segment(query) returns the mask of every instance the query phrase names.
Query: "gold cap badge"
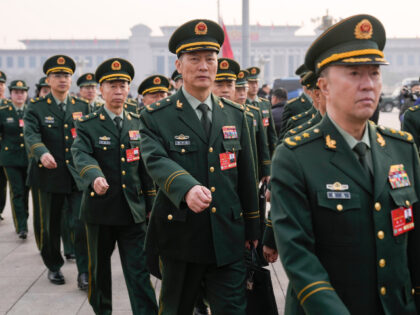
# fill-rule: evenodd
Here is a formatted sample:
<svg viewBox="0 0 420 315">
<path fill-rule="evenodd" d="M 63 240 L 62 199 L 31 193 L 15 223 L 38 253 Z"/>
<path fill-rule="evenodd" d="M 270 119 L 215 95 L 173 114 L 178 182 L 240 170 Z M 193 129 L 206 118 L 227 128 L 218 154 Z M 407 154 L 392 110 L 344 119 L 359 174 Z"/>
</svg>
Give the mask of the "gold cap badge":
<svg viewBox="0 0 420 315">
<path fill-rule="evenodd" d="M 238 77 L 240 79 L 244 78 L 244 72 L 240 71 L 242 72 L 239 72 Z"/>
<path fill-rule="evenodd" d="M 354 33 L 356 39 L 370 39 L 372 36 L 373 32 L 373 28 L 371 23 L 368 19 L 364 19 L 358 23 L 355 28 Z"/>
<path fill-rule="evenodd" d="M 252 68 L 251 70 L 251 74 L 254 75 L 258 72 L 257 71 L 256 68 Z"/>
<path fill-rule="evenodd" d="M 23 87 L 23 82 L 19 81 L 16 83 L 17 88 L 18 87 Z"/>
<path fill-rule="evenodd" d="M 57 64 L 60 65 L 64 65 L 65 63 L 65 61 L 64 57 L 61 57 L 57 58 Z"/>
<path fill-rule="evenodd" d="M 93 78 L 91 74 L 88 74 L 86 77 L 87 80 L 92 80 Z"/>
<path fill-rule="evenodd" d="M 159 77 L 155 77 L 153 81 L 154 84 L 157 85 L 161 84 L 161 79 Z"/>
<path fill-rule="evenodd" d="M 228 61 L 224 60 L 220 63 L 220 69 L 225 70 L 229 68 L 229 64 Z"/>
<path fill-rule="evenodd" d="M 121 70 L 121 63 L 119 61 L 115 60 L 111 65 L 111 69 L 115 71 L 117 70 Z"/>
<path fill-rule="evenodd" d="M 206 35 L 208 30 L 207 25 L 203 22 L 199 22 L 195 27 L 195 34 L 198 35 Z"/>
</svg>

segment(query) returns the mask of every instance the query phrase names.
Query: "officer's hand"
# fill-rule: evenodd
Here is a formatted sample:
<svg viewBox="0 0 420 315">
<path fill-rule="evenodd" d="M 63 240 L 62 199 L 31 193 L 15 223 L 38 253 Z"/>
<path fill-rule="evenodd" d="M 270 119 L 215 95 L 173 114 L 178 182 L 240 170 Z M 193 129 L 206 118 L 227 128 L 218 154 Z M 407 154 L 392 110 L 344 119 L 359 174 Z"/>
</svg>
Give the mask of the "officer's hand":
<svg viewBox="0 0 420 315">
<path fill-rule="evenodd" d="M 245 246 L 249 251 L 251 248 L 251 243 L 252 243 L 254 248 L 257 248 L 258 244 L 258 240 L 248 240 L 246 241 L 245 242 Z"/>
<path fill-rule="evenodd" d="M 266 261 L 270 263 L 272 263 L 276 262 L 278 258 L 278 254 L 277 250 L 271 248 L 265 245 L 263 247 L 263 255 Z"/>
<path fill-rule="evenodd" d="M 210 190 L 203 186 L 199 185 L 195 185 L 189 190 L 185 196 L 185 200 L 188 206 L 193 212 L 198 213 L 202 212 L 203 211 L 210 206 L 210 204 L 212 200 L 212 198 Z"/>
<path fill-rule="evenodd" d="M 44 153 L 41 157 L 41 159 L 40 159 L 43 166 L 48 169 L 53 169 L 57 168 L 57 164 L 53 156 L 49 153 Z"/>
<path fill-rule="evenodd" d="M 271 191 L 268 189 L 267 189 L 265 194 L 266 202 L 270 202 L 271 200 Z"/>
<path fill-rule="evenodd" d="M 94 180 L 93 187 L 95 192 L 99 195 L 104 195 L 107 191 L 109 187 L 109 186 L 105 178 L 103 177 L 98 177 Z"/>
</svg>

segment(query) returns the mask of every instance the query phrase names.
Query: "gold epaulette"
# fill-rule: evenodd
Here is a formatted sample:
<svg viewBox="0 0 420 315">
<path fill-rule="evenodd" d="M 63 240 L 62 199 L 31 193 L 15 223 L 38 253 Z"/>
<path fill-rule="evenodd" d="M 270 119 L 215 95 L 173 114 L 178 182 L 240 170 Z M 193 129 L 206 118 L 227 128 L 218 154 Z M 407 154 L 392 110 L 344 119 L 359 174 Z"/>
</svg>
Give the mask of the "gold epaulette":
<svg viewBox="0 0 420 315">
<path fill-rule="evenodd" d="M 300 119 L 305 117 L 310 114 L 310 110 L 306 111 L 297 115 L 291 117 L 291 119 L 296 121 Z"/>
<path fill-rule="evenodd" d="M 319 128 L 315 126 L 311 128 L 294 136 L 286 137 L 283 139 L 283 143 L 288 147 L 291 148 L 295 148 L 302 145 L 303 144 L 308 143 L 322 136 L 322 133 L 321 133 Z"/>
<path fill-rule="evenodd" d="M 260 111 L 261 109 L 259 107 L 247 104 L 247 108 L 248 107 L 255 110 Z"/>
<path fill-rule="evenodd" d="M 135 113 L 131 112 L 128 112 L 129 115 L 135 118 L 140 118 L 140 114 Z"/>
<path fill-rule="evenodd" d="M 36 97 L 35 100 L 33 97 L 30 101 L 32 102 L 30 103 L 35 103 L 45 100 L 46 97 L 44 96 L 40 97 Z"/>
<path fill-rule="evenodd" d="M 82 98 L 74 96 L 72 96 L 71 99 L 71 103 L 74 104 L 75 104 L 76 101 L 82 102 L 88 104 L 89 104 L 89 101 L 86 100 Z"/>
<path fill-rule="evenodd" d="M 98 116 L 97 112 L 94 112 L 83 116 L 78 119 L 78 121 L 83 122 L 85 122 L 92 119 L 96 117 L 98 117 Z M 100 115 L 102 115 L 101 113 Z"/>
<path fill-rule="evenodd" d="M 249 116 L 253 118 L 254 116 L 253 112 L 252 114 L 249 108 L 246 108 L 246 109 L 245 113 Z"/>
<path fill-rule="evenodd" d="M 411 143 L 413 143 L 414 142 L 413 137 L 411 134 L 411 133 L 403 131 L 399 131 L 395 129 L 382 126 L 377 126 L 377 130 L 382 134 L 386 136 L 390 136 L 390 137 L 405 141 Z"/>
<path fill-rule="evenodd" d="M 238 103 L 232 101 L 223 97 L 220 97 L 220 100 L 224 103 L 233 107 L 242 111 L 245 111 L 245 106 Z"/>
<path fill-rule="evenodd" d="M 0 110 L 7 109 L 9 108 L 9 105 L 3 105 L 5 106 L 0 106 Z"/>
<path fill-rule="evenodd" d="M 181 101 L 179 99 L 175 100 L 176 99 L 172 96 L 173 97 L 168 97 L 161 100 L 150 105 L 145 105 L 143 109 L 149 112 L 153 112 L 163 108 L 171 104 L 173 103 L 171 102 L 176 102 L 176 107 L 182 109 L 183 105 Z"/>
<path fill-rule="evenodd" d="M 286 104 L 288 104 L 292 103 L 298 99 L 298 97 L 294 97 L 296 98 L 293 98 L 287 101 Z"/>
<path fill-rule="evenodd" d="M 407 109 L 411 111 L 414 112 L 420 109 L 420 105 L 416 105 L 414 106 L 410 107 Z"/>
</svg>

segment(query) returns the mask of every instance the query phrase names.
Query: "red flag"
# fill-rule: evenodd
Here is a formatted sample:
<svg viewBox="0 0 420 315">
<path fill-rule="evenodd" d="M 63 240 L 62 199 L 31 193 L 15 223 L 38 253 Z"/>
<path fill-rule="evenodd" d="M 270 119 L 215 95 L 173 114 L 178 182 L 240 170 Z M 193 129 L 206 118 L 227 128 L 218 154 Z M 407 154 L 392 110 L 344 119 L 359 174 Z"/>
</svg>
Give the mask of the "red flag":
<svg viewBox="0 0 420 315">
<path fill-rule="evenodd" d="M 224 41 L 222 48 L 222 57 L 227 58 L 234 59 L 234 57 L 230 42 L 228 34 L 225 26 L 223 22 L 223 21 L 221 22 L 224 33 L 225 38 Z"/>
</svg>

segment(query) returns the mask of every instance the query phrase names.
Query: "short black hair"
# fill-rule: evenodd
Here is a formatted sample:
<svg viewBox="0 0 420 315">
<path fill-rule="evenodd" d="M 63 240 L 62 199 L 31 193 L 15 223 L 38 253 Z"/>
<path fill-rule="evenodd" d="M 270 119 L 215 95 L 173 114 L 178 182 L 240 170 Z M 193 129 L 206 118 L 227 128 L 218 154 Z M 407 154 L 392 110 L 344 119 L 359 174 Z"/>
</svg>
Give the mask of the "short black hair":
<svg viewBox="0 0 420 315">
<path fill-rule="evenodd" d="M 287 96 L 287 91 L 283 88 L 279 88 L 275 89 L 272 93 L 272 97 L 274 96 L 279 99 L 287 99 L 288 95 Z"/>
</svg>

